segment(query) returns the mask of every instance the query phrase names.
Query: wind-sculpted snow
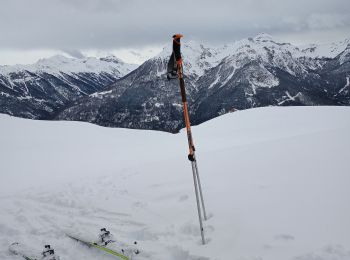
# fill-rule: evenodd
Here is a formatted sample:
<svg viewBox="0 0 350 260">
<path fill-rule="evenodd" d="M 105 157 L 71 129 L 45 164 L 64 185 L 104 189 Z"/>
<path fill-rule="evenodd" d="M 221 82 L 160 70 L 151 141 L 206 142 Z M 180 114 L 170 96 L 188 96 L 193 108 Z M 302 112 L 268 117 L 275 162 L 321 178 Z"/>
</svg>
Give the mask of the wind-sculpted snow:
<svg viewBox="0 0 350 260">
<path fill-rule="evenodd" d="M 254 109 L 227 114 L 192 128 L 197 150 L 199 169 L 209 218 L 205 223 L 206 246 L 201 245 L 191 169 L 187 156 L 186 134 L 184 130 L 175 135 L 157 131 L 143 131 L 126 129 L 104 128 L 81 122 L 62 122 L 34 121 L 0 115 L 0 175 L 0 259 L 5 260 L 21 259 L 8 253 L 8 246 L 16 241 L 40 251 L 43 245 L 51 243 L 62 260 L 92 259 L 115 259 L 79 244 L 64 236 L 66 231 L 90 239 L 96 239 L 100 228 L 105 227 L 113 233 L 118 242 L 131 243 L 136 240 L 141 251 L 138 259 L 161 260 L 225 260 L 229 259 L 308 260 L 350 260 L 350 233 L 345 231 L 349 228 L 350 211 L 349 168 L 350 140 L 348 136 L 350 129 L 350 109 L 346 107 L 281 107 Z"/>
<path fill-rule="evenodd" d="M 309 49 L 303 49 L 288 43 L 279 42 L 267 34 L 260 34 L 253 38 L 244 39 L 233 43 L 218 47 L 207 47 L 192 41 L 187 42 L 185 37 L 182 42 L 182 49 L 186 87 L 191 115 L 191 123 L 198 124 L 232 111 L 265 106 L 335 105 L 350 105 L 350 97 L 348 91 L 341 91 L 346 83 L 346 79 L 350 74 L 350 68 L 347 41 L 331 44 L 328 48 L 332 50 L 326 55 L 315 55 L 319 48 Z M 171 132 L 176 132 L 183 127 L 181 99 L 177 80 L 169 82 L 165 78 L 167 62 L 171 53 L 171 43 L 159 55 L 147 61 L 134 71 L 121 79 L 106 89 L 102 93 L 80 99 L 75 102 L 58 114 L 57 119 L 86 121 L 105 126 L 118 127 L 161 130 Z"/>
</svg>

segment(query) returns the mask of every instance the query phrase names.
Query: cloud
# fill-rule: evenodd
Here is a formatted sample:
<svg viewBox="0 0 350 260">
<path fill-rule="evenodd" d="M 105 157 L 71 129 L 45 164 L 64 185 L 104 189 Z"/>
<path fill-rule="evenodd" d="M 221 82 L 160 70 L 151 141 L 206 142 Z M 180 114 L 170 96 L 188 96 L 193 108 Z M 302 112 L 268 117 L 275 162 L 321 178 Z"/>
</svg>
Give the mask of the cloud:
<svg viewBox="0 0 350 260">
<path fill-rule="evenodd" d="M 62 51 L 67 54 L 71 56 L 72 57 L 80 59 L 85 57 L 79 50 L 69 49 L 63 49 Z"/>
<path fill-rule="evenodd" d="M 165 0 L 45 0 L 1 0 L 0 5 L 0 29 L 1 35 L 0 48 L 29 49 L 63 49 L 67 50 L 134 48 L 156 45 L 162 45 L 168 42 L 173 33 L 180 32 L 188 38 L 210 43 L 224 43 L 254 35 L 262 31 L 275 35 L 294 35 L 322 30 L 326 33 L 332 31 L 332 35 L 339 30 L 338 37 L 344 37 L 344 31 L 350 35 L 350 21 L 349 16 L 350 2 L 346 0 L 310 0 L 306 1 L 298 0 L 247 0 L 243 1 L 231 0 L 179 0 L 175 1 Z"/>
<path fill-rule="evenodd" d="M 342 28 L 343 27 L 350 26 L 350 14 L 345 15 L 337 14 L 332 14 L 326 13 L 324 14 L 313 14 L 308 17 L 307 22 L 307 26 L 312 30 L 316 29 L 318 30 Z"/>
</svg>

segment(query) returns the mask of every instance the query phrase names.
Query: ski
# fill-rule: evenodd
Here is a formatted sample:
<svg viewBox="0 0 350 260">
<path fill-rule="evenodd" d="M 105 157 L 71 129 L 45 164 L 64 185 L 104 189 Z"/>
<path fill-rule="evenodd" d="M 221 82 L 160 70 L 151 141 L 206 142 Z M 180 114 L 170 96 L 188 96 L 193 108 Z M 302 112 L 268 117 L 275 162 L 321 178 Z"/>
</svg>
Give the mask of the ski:
<svg viewBox="0 0 350 260">
<path fill-rule="evenodd" d="M 39 255 L 31 249 L 26 247 L 23 245 L 17 242 L 15 242 L 9 246 L 9 250 L 12 254 L 21 256 L 22 257 L 26 260 L 57 260 L 61 259 L 59 257 L 55 255 L 55 253 L 54 249 L 52 249 L 50 245 L 45 245 L 44 249 L 41 254 L 42 255 Z"/>
<path fill-rule="evenodd" d="M 94 241 L 92 242 L 85 239 L 83 239 L 78 236 L 66 233 L 67 236 L 72 239 L 80 243 L 89 247 L 90 248 L 95 248 L 100 250 L 111 255 L 118 257 L 119 259 L 126 260 L 132 260 L 134 255 L 136 255 L 140 253 L 138 249 L 132 248 L 130 246 L 124 249 L 118 250 L 113 248 L 113 246 L 116 242 L 113 238 L 112 234 L 104 228 L 102 228 L 99 237 L 99 241 Z M 138 243 L 134 242 L 135 246 Z"/>
</svg>

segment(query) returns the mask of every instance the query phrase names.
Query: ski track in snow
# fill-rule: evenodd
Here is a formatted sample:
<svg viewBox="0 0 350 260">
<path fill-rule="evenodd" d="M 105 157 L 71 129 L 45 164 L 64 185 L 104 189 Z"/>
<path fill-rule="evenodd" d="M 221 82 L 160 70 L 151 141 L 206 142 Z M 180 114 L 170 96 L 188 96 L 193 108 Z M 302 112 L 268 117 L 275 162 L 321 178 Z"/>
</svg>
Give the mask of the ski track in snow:
<svg viewBox="0 0 350 260">
<path fill-rule="evenodd" d="M 225 115 L 193 128 L 198 154 L 199 169 L 209 218 L 205 223 L 205 234 L 208 244 L 201 246 L 190 165 L 186 159 L 186 136 L 184 131 L 176 135 L 159 132 L 104 128 L 84 123 L 31 121 L 0 115 L 0 125 L 3 133 L 0 137 L 0 171 L 3 181 L 0 185 L 0 259 L 11 260 L 21 259 L 8 253 L 8 245 L 17 241 L 40 251 L 44 244 L 51 244 L 62 259 L 115 259 L 96 250 L 87 248 L 65 237 L 66 231 L 92 240 L 96 238 L 100 228 L 105 227 L 112 232 L 117 240 L 129 244 L 137 240 L 142 254 L 134 259 L 171 260 L 285 260 L 350 260 L 350 245 L 349 224 L 350 214 L 348 185 L 350 181 L 348 165 L 350 141 L 348 137 L 350 109 L 346 107 L 295 107 L 291 108 L 260 108 Z"/>
</svg>

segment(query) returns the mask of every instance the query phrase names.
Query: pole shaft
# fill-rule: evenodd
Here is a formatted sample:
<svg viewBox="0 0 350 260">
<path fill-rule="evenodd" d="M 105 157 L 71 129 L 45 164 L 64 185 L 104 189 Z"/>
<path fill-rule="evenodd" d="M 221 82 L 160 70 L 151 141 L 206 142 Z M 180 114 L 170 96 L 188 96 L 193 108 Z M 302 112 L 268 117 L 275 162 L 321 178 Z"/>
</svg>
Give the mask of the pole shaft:
<svg viewBox="0 0 350 260">
<path fill-rule="evenodd" d="M 198 217 L 199 217 L 200 229 L 202 241 L 203 246 L 205 243 L 204 232 L 202 220 L 200 204 L 199 199 L 198 189 L 197 184 L 197 179 L 194 163 L 194 161 L 192 161 L 191 164 L 192 168 L 193 176 L 195 191 L 197 205 Z"/>
<path fill-rule="evenodd" d="M 203 212 L 204 220 L 207 220 L 206 210 L 205 207 L 203 194 L 200 180 L 198 168 L 197 161 L 195 158 L 194 163 L 194 164 L 197 176 L 197 180 L 198 184 L 200 197 L 201 199 L 202 208 Z"/>
<path fill-rule="evenodd" d="M 202 205 L 203 214 L 205 221 L 207 218 L 204 203 L 203 195 L 199 176 L 197 163 L 195 156 L 195 149 L 191 129 L 189 114 L 186 94 L 185 85 L 183 77 L 183 71 L 182 64 L 178 64 L 178 72 L 180 87 L 181 94 L 183 105 L 184 118 L 186 127 L 189 150 L 188 158 L 190 159 L 192 168 L 193 176 L 195 191 L 197 207 L 198 215 L 199 219 L 201 236 L 203 245 L 205 244 L 204 231 L 202 219 L 201 203 Z"/>
<path fill-rule="evenodd" d="M 191 129 L 189 114 L 188 109 L 187 99 L 186 94 L 185 85 L 183 77 L 183 73 L 182 64 L 180 64 L 178 70 L 178 74 L 179 78 L 181 95 L 183 104 L 183 109 L 184 117 L 186 128 L 188 141 L 189 149 L 189 155 L 193 157 L 194 157 L 194 149 L 195 151 L 193 140 Z"/>
</svg>

